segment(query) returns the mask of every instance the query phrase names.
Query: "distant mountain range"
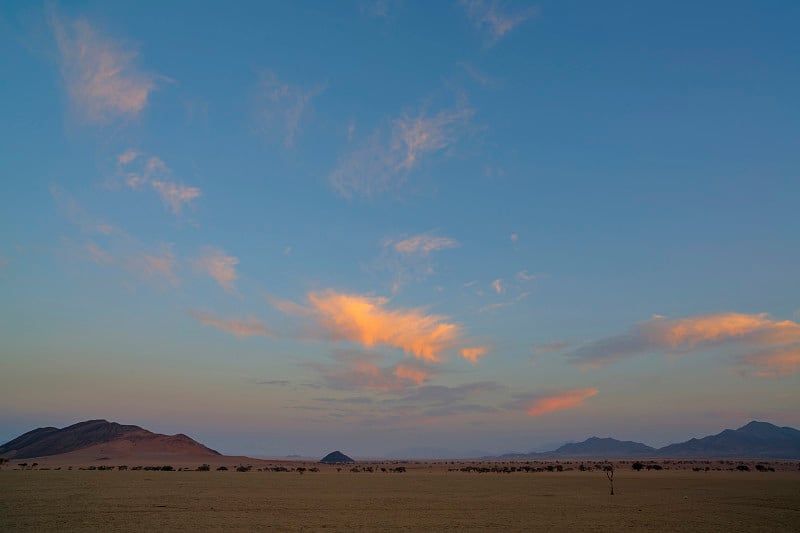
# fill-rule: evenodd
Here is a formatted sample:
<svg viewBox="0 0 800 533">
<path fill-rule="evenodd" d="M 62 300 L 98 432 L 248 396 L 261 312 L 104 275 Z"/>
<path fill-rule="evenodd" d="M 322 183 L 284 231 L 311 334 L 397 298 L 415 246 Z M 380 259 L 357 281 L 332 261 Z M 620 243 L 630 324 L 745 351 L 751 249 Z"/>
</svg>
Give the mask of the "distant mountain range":
<svg viewBox="0 0 800 533">
<path fill-rule="evenodd" d="M 39 428 L 23 434 L 0 447 L 0 457 L 13 460 L 57 456 L 78 461 L 94 461 L 121 458 L 161 459 L 176 458 L 209 462 L 224 456 L 183 434 L 165 435 L 151 432 L 135 425 L 124 425 L 104 420 L 90 420 L 59 429 L 54 427 Z M 670 445 L 657 449 L 641 443 L 607 438 L 592 437 L 582 442 L 566 444 L 552 451 L 535 453 L 512 453 L 490 458 L 508 460 L 653 458 L 675 458 L 800 459 L 800 431 L 789 427 L 779 427 L 769 423 L 753 421 L 735 430 L 727 429 L 717 434 Z M 334 452 L 322 461 L 348 462 L 353 460 L 340 452 Z"/>
<path fill-rule="evenodd" d="M 518 460 L 522 459 L 601 458 L 741 458 L 764 459 L 800 459 L 800 430 L 788 427 L 780 427 L 764 422 L 753 421 L 735 430 L 727 429 L 718 434 L 673 444 L 657 449 L 638 442 L 622 441 L 611 438 L 592 437 L 582 442 L 566 444 L 553 451 L 533 453 L 510 453 L 495 457 L 499 459 Z"/>
<path fill-rule="evenodd" d="M 0 447 L 0 456 L 9 459 L 22 459 L 60 455 L 83 451 L 95 452 L 97 456 L 108 455 L 167 454 L 196 457 L 209 456 L 220 456 L 219 452 L 206 447 L 184 434 L 166 435 L 151 432 L 135 425 L 124 425 L 104 420 L 90 420 L 62 428 L 48 427 L 35 429 L 16 438 Z"/>
</svg>

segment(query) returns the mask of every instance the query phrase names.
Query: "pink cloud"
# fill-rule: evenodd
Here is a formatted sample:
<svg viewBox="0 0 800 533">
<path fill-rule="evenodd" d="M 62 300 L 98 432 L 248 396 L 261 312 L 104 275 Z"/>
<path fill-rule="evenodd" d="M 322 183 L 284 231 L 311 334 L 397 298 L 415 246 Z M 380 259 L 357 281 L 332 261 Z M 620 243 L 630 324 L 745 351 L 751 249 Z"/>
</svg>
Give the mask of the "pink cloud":
<svg viewBox="0 0 800 533">
<path fill-rule="evenodd" d="M 216 328 L 240 338 L 254 336 L 270 336 L 271 333 L 262 322 L 252 316 L 244 319 L 234 318 L 220 318 L 208 312 L 200 311 L 191 311 L 190 315 L 201 322 L 204 326 Z"/>
<path fill-rule="evenodd" d="M 197 270 L 215 279 L 220 286 L 224 288 L 226 292 L 231 292 L 235 290 L 235 282 L 237 278 L 236 266 L 239 262 L 238 258 L 226 255 L 224 251 L 218 248 L 212 247 L 206 247 L 201 256 L 194 260 L 194 265 Z"/>
<path fill-rule="evenodd" d="M 179 184 L 157 180 L 152 180 L 151 185 L 160 196 L 165 205 L 169 206 L 174 214 L 179 214 L 182 210 L 183 205 L 189 203 L 194 199 L 201 196 L 201 190 L 195 187 L 189 187 Z"/>
<path fill-rule="evenodd" d="M 135 50 L 124 47 L 121 43 L 103 35 L 83 18 L 72 21 L 63 20 L 51 10 L 50 21 L 59 51 L 61 72 L 74 110 L 85 122 L 103 124 L 120 117 L 136 117 L 147 104 L 149 95 L 156 87 L 155 76 L 138 69 L 135 64 L 138 54 Z"/>
<path fill-rule="evenodd" d="M 749 366 L 755 367 L 757 376 L 764 377 L 782 377 L 800 373 L 800 344 L 795 344 L 789 346 L 763 351 L 759 353 L 747 355 L 742 358 L 742 362 Z"/>
</svg>

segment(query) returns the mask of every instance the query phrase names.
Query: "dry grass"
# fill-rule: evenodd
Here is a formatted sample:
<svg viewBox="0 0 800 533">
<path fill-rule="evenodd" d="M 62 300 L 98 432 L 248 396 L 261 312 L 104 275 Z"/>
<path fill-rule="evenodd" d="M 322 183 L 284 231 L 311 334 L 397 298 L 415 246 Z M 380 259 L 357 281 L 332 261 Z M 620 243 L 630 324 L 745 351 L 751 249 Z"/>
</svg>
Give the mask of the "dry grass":
<svg viewBox="0 0 800 533">
<path fill-rule="evenodd" d="M 234 472 L 62 471 L 0 470 L 0 530 L 132 530 L 199 529 L 358 530 L 461 530 L 622 531 L 800 531 L 800 472 L 700 472 L 684 471 L 636 472 L 618 469 L 615 478 L 615 496 L 608 495 L 608 483 L 603 472 L 521 473 L 510 474 L 447 472 L 447 468 L 421 465 L 402 473 L 354 473 L 329 467 L 317 473 Z"/>
</svg>

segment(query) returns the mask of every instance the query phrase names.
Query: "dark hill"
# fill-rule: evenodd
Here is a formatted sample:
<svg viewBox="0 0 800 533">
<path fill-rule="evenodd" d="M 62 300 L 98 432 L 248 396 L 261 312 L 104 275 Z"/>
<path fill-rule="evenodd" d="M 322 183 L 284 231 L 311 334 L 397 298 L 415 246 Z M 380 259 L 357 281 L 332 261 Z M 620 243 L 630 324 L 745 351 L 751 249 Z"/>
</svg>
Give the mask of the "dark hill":
<svg viewBox="0 0 800 533">
<path fill-rule="evenodd" d="M 717 434 L 670 445 L 657 449 L 635 442 L 593 437 L 582 442 L 566 444 L 553 451 L 537 453 L 509 453 L 494 458 L 506 460 L 523 460 L 573 458 L 642 458 L 646 457 L 675 458 L 726 458 L 749 459 L 800 459 L 800 430 L 788 427 L 780 427 L 764 422 L 753 421 L 738 429 L 727 429 Z"/>
<path fill-rule="evenodd" d="M 779 427 L 769 423 L 753 421 L 735 430 L 727 429 L 715 435 L 708 436 L 698 439 L 694 438 L 682 443 L 671 444 L 658 450 L 658 456 L 665 457 L 720 458 L 745 458 L 796 459 L 800 458 L 800 431 L 789 427 Z"/>
<path fill-rule="evenodd" d="M 192 452 L 219 455 L 219 453 L 206 447 L 182 434 L 167 436 L 151 432 L 135 425 L 124 425 L 104 420 L 90 420 L 60 429 L 50 427 L 33 430 L 18 437 L 0 447 L 0 455 L 7 458 L 20 459 L 49 456 L 72 452 L 100 444 L 110 443 L 121 441 L 157 443 L 165 448 L 180 446 L 185 450 Z"/>
<path fill-rule="evenodd" d="M 565 444 L 559 448 L 552 454 L 567 457 L 595 457 L 599 458 L 622 457 L 639 457 L 654 456 L 656 449 L 641 443 L 630 441 L 621 441 L 611 438 L 604 438 L 592 437 L 582 442 Z"/>
<path fill-rule="evenodd" d="M 355 462 L 353 459 L 338 450 L 330 453 L 320 460 L 320 463 L 328 464 L 347 463 L 351 463 Z"/>
</svg>

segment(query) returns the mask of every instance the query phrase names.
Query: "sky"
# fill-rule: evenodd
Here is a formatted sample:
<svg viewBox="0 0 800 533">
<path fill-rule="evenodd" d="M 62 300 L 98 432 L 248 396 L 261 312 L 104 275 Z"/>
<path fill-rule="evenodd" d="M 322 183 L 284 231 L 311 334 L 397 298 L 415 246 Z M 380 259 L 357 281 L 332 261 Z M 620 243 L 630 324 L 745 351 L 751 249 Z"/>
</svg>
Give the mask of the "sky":
<svg viewBox="0 0 800 533">
<path fill-rule="evenodd" d="M 322 2 L 11 2 L 0 4 L 0 335 L 0 442 L 34 428 L 102 418 L 170 434 L 181 432 L 227 454 L 320 456 L 336 448 L 357 457 L 423 453 L 462 455 L 543 450 L 598 434 L 660 446 L 744 425 L 754 419 L 800 428 L 800 38 L 800 4 L 794 1 L 612 2 L 468 0 L 432 2 L 397 0 Z"/>
</svg>

